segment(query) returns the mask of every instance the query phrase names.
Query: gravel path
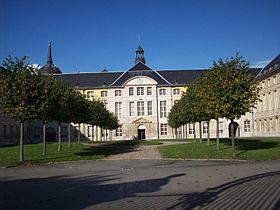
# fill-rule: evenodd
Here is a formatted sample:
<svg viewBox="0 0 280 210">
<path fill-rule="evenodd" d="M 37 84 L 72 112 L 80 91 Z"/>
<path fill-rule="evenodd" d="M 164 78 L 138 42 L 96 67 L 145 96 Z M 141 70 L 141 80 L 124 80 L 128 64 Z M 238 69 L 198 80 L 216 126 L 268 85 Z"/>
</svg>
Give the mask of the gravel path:
<svg viewBox="0 0 280 210">
<path fill-rule="evenodd" d="M 164 141 L 162 145 L 151 145 L 139 146 L 130 151 L 127 152 L 114 155 L 111 155 L 105 158 L 105 160 L 157 160 L 162 159 L 158 147 L 167 145 L 180 144 L 184 144 L 187 142 L 183 142 L 177 141 L 179 142 L 173 141 L 169 141 L 171 142 Z"/>
</svg>

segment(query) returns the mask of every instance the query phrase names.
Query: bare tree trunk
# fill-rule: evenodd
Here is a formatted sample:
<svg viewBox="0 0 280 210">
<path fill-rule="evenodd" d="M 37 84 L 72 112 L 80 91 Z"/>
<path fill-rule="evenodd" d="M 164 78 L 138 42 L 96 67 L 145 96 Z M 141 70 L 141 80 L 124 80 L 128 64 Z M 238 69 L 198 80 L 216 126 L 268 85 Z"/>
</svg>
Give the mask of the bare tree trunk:
<svg viewBox="0 0 280 210">
<path fill-rule="evenodd" d="M 91 141 L 94 141 L 94 125 L 92 125 L 92 130 L 91 137 Z"/>
<path fill-rule="evenodd" d="M 234 123 L 233 122 L 235 121 L 231 120 L 230 130 L 231 134 L 232 149 L 232 157 L 235 158 L 236 156 L 235 148 L 235 144 L 234 129 Z"/>
<path fill-rule="evenodd" d="M 46 122 L 43 122 L 43 155 L 46 155 Z"/>
<path fill-rule="evenodd" d="M 61 125 L 59 122 L 58 133 L 58 151 L 61 151 Z"/>
<path fill-rule="evenodd" d="M 188 139 L 188 128 L 187 130 L 188 127 L 186 123 L 185 128 L 186 139 Z"/>
<path fill-rule="evenodd" d="M 219 143 L 220 145 L 219 134 L 219 121 L 217 117 L 216 122 L 216 135 L 217 141 L 216 139 L 217 143 L 217 150 L 220 150 L 220 146 Z"/>
<path fill-rule="evenodd" d="M 68 147 L 71 147 L 71 123 L 68 123 Z"/>
<path fill-rule="evenodd" d="M 19 159 L 22 164 L 24 161 L 24 148 L 23 141 L 24 129 L 24 125 L 22 121 L 20 124 L 20 155 Z"/>
<path fill-rule="evenodd" d="M 201 128 L 202 124 L 203 123 L 199 122 L 199 133 L 200 139 L 200 143 L 202 143 L 202 126 Z"/>
<path fill-rule="evenodd" d="M 207 143 L 209 147 L 210 145 L 210 121 L 207 121 Z"/>
<path fill-rule="evenodd" d="M 193 127 L 194 137 L 194 141 L 196 141 L 196 134 L 195 123 L 193 123 Z"/>
<path fill-rule="evenodd" d="M 80 131 L 81 127 L 79 123 L 78 137 L 78 144 L 80 144 L 80 140 L 81 136 L 80 134 L 81 132 Z"/>
</svg>

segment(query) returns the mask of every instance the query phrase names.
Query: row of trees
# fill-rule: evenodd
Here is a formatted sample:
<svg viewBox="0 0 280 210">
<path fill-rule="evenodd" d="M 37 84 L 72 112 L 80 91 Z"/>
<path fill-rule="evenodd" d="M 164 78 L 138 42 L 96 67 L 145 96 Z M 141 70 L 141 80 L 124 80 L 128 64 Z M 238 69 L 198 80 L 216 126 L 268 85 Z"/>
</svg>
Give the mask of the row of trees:
<svg viewBox="0 0 280 210">
<path fill-rule="evenodd" d="M 225 118 L 231 121 L 230 127 L 232 146 L 232 154 L 234 158 L 235 156 L 234 125 L 234 119 L 238 119 L 247 112 L 251 110 L 258 98 L 259 89 L 254 79 L 253 75 L 249 73 L 249 63 L 242 59 L 242 57 L 237 53 L 235 57 L 231 57 L 230 59 L 214 61 L 213 66 L 201 76 L 197 78 L 183 95 L 177 104 L 174 105 L 169 114 L 168 119 L 168 123 L 172 128 L 177 128 L 188 123 L 193 123 L 200 122 L 200 140 L 201 138 L 201 122 L 206 121 L 209 129 L 209 124 L 211 119 L 216 119 L 217 125 L 217 129 L 216 133 L 217 137 L 217 148 L 219 151 L 219 118 Z M 210 133 L 208 130 L 208 146 L 210 143 Z"/>
<path fill-rule="evenodd" d="M 61 137 L 60 132 L 62 123 L 69 123 L 69 131 L 71 122 L 79 124 L 84 123 L 98 126 L 105 129 L 118 129 L 118 121 L 114 114 L 108 111 L 102 102 L 94 100 L 92 101 L 87 100 L 82 94 L 73 89 L 68 87 L 63 81 L 55 79 L 54 77 L 41 74 L 38 70 L 28 65 L 26 56 L 20 59 L 9 57 L 2 63 L 3 67 L 0 68 L 0 111 L 5 114 L 13 118 L 20 123 L 20 161 L 24 162 L 23 145 L 23 126 L 25 121 L 34 120 L 42 120 L 44 125 L 43 128 L 43 154 L 46 155 L 46 126 L 47 122 L 54 121 L 58 123 L 59 127 L 59 132 L 58 151 L 61 151 Z M 69 134 L 68 145 L 71 145 L 70 135 Z"/>
</svg>

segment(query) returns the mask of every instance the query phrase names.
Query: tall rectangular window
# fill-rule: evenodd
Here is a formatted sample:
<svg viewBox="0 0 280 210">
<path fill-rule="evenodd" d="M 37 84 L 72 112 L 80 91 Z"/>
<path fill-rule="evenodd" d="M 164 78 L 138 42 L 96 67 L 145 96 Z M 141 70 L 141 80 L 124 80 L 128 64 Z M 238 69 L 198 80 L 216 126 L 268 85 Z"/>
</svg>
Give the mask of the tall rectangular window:
<svg viewBox="0 0 280 210">
<path fill-rule="evenodd" d="M 119 120 L 121 117 L 121 102 L 115 102 L 115 114 Z"/>
<path fill-rule="evenodd" d="M 135 115 L 134 110 L 134 102 L 129 102 L 129 116 L 134 116 Z"/>
<path fill-rule="evenodd" d="M 116 130 L 116 137 L 118 137 L 122 136 L 123 131 L 122 126 L 121 124 Z"/>
<path fill-rule="evenodd" d="M 251 125 L 249 120 L 245 120 L 244 123 L 244 132 L 250 132 L 251 130 Z"/>
<path fill-rule="evenodd" d="M 207 122 L 203 122 L 203 134 L 207 134 L 208 132 L 208 126 Z"/>
<path fill-rule="evenodd" d="M 144 95 L 144 87 L 137 87 L 137 95 Z"/>
<path fill-rule="evenodd" d="M 33 129 L 33 136 L 35 139 L 39 139 L 41 137 L 40 133 L 41 135 L 41 130 L 39 126 L 35 126 Z"/>
<path fill-rule="evenodd" d="M 160 118 L 164 118 L 167 117 L 166 106 L 166 101 L 160 101 Z"/>
<path fill-rule="evenodd" d="M 143 116 L 144 114 L 144 102 L 142 101 L 138 101 L 137 104 L 137 115 L 139 116 Z"/>
<path fill-rule="evenodd" d="M 159 95 L 166 95 L 166 89 L 159 89 Z"/>
<path fill-rule="evenodd" d="M 195 124 L 191 123 L 189 125 L 189 134 L 194 134 L 194 125 Z"/>
<path fill-rule="evenodd" d="M 121 96 L 121 90 L 115 90 L 115 96 Z"/>
<path fill-rule="evenodd" d="M 160 131 L 161 135 L 167 135 L 167 124 L 161 124 L 160 127 Z"/>
<path fill-rule="evenodd" d="M 91 126 L 87 126 L 87 135 L 88 137 L 92 137 L 92 135 L 93 127 Z"/>
<path fill-rule="evenodd" d="M 134 94 L 134 88 L 133 87 L 129 87 L 129 96 L 133 96 Z"/>
<path fill-rule="evenodd" d="M 101 97 L 107 97 L 107 91 L 101 91 Z"/>
<path fill-rule="evenodd" d="M 152 95 L 152 87 L 147 87 L 147 95 Z"/>
<path fill-rule="evenodd" d="M 152 101 L 147 101 L 147 113 L 148 115 L 152 115 Z"/>
<path fill-rule="evenodd" d="M 219 133 L 223 133 L 223 122 L 219 122 Z"/>
</svg>

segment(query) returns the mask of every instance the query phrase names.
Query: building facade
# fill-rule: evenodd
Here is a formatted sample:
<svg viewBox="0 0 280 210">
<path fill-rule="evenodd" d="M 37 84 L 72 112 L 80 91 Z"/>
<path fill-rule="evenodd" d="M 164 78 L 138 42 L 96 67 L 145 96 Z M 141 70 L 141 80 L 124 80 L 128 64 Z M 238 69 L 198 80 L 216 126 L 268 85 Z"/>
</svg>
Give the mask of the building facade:
<svg viewBox="0 0 280 210">
<path fill-rule="evenodd" d="M 203 138 L 207 138 L 207 133 L 210 132 L 210 137 L 216 137 L 216 121 L 211 119 L 209 129 L 206 122 L 201 122 L 201 130 L 199 123 L 192 124 L 188 124 L 177 129 L 173 129 L 167 125 L 167 118 L 171 108 L 181 97 L 193 80 L 208 70 L 157 70 L 153 69 L 147 65 L 144 56 L 144 50 L 139 46 L 136 50 L 135 64 L 126 71 L 114 72 L 110 72 L 105 69 L 100 72 L 90 73 L 83 73 L 63 74 L 58 67 L 53 64 L 51 52 L 51 45 L 49 44 L 47 64 L 41 70 L 43 73 L 50 74 L 65 81 L 68 85 L 85 95 L 88 100 L 94 99 L 103 101 L 107 109 L 112 112 L 118 117 L 120 127 L 116 130 L 111 131 L 105 130 L 95 126 L 83 124 L 79 126 L 75 124 L 71 124 L 72 130 L 71 137 L 73 139 L 77 138 L 78 129 L 82 134 L 82 138 L 93 141 L 108 140 L 154 139 L 193 138 L 198 137 L 201 133 Z M 261 101 L 256 104 L 256 108 L 246 114 L 236 121 L 239 124 L 236 135 L 241 137 L 260 136 L 280 136 L 280 126 L 279 122 L 280 104 L 280 55 L 279 55 L 263 69 L 250 69 L 250 73 L 254 75 L 262 88 L 260 96 Z M 29 129 L 28 134 L 31 141 L 40 141 L 42 134 L 41 130 L 42 123 L 37 121 L 35 122 L 29 122 Z M 219 134 L 221 138 L 229 136 L 229 121 L 225 119 L 219 119 Z M 57 127 L 55 123 L 49 123 L 47 127 L 48 139 L 57 139 Z M 67 125 L 62 125 L 62 139 L 68 139 Z M 2 130 L 4 125 L 2 122 Z"/>
</svg>

